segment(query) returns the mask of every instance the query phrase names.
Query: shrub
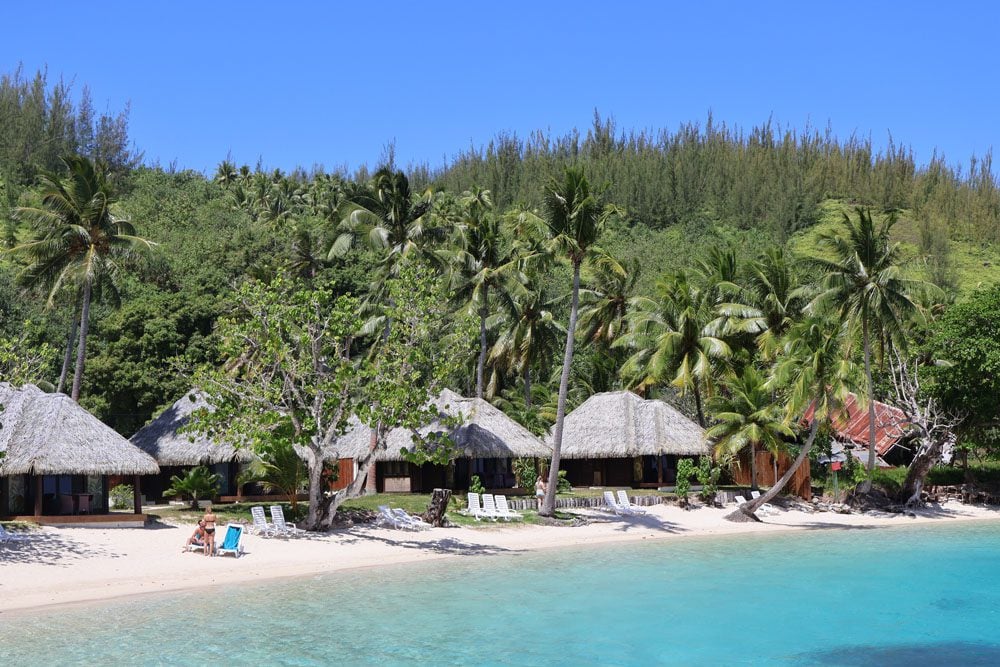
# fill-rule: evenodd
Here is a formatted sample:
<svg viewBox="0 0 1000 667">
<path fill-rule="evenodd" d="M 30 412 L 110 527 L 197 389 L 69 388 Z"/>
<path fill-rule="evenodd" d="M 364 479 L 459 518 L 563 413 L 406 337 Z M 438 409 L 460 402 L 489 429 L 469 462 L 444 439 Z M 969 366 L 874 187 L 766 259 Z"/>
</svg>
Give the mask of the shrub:
<svg viewBox="0 0 1000 667">
<path fill-rule="evenodd" d="M 572 487 L 567 478 L 567 472 L 564 470 L 559 470 L 558 474 L 557 493 L 568 493 L 572 492 Z"/>
<path fill-rule="evenodd" d="M 171 477 L 171 487 L 162 492 L 165 496 L 180 497 L 188 497 L 192 499 L 191 509 L 197 509 L 199 498 L 212 498 L 218 493 L 220 486 L 220 476 L 212 473 L 204 466 L 196 466 L 188 471 L 183 477 L 175 475 Z"/>
<path fill-rule="evenodd" d="M 686 458 L 678 460 L 677 471 L 677 476 L 675 490 L 682 506 L 686 507 L 691 484 L 691 478 L 696 472 L 696 468 L 692 460 Z"/>
<path fill-rule="evenodd" d="M 110 509 L 133 509 L 134 490 L 132 485 L 124 484 L 120 484 L 111 488 L 109 493 L 110 505 Z"/>
<path fill-rule="evenodd" d="M 485 492 L 485 488 L 482 484 L 479 475 L 473 475 L 470 480 L 469 492 L 481 494 Z"/>
<path fill-rule="evenodd" d="M 718 466 L 714 466 L 711 457 L 707 456 L 700 457 L 698 466 L 695 472 L 697 480 L 702 487 L 700 497 L 704 502 L 709 503 L 714 501 L 718 488 L 718 482 L 722 469 Z"/>
<path fill-rule="evenodd" d="M 518 458 L 512 462 L 512 467 L 515 477 L 515 483 L 517 487 L 524 488 L 531 488 L 535 485 L 537 478 L 537 474 L 534 461 L 532 459 Z"/>
</svg>

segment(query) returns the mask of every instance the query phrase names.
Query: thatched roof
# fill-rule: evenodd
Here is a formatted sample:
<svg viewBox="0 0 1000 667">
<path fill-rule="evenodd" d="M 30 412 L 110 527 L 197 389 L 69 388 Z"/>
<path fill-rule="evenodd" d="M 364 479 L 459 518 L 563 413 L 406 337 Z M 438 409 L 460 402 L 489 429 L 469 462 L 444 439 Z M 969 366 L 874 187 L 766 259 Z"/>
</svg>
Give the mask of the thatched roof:
<svg viewBox="0 0 1000 667">
<path fill-rule="evenodd" d="M 113 474 L 128 475 L 157 473 L 159 469 L 155 460 L 103 423 L 63 393 L 47 394 L 31 384 L 19 389 L 7 383 L 0 383 L 0 403 L 4 408 L 0 413 L 0 451 L 7 453 L 0 461 L 0 475 L 33 474 L 81 474 L 96 475 Z"/>
<path fill-rule="evenodd" d="M 707 455 L 710 451 L 702 428 L 670 405 L 660 400 L 647 400 L 627 391 L 596 393 L 565 417 L 561 456 L 565 458 L 627 458 L 643 455 Z"/>
<path fill-rule="evenodd" d="M 453 428 L 450 434 L 460 452 L 459 458 L 493 458 L 550 457 L 551 448 L 521 425 L 483 399 L 466 398 L 446 388 L 433 402 L 441 415 L 452 417 L 461 415 L 464 421 L 462 425 Z M 366 451 L 370 443 L 371 429 L 352 416 L 348 432 L 338 440 L 329 457 L 356 458 Z M 413 443 L 413 431 L 401 428 L 396 428 L 388 433 L 386 450 L 378 453 L 377 460 L 387 461 L 404 459 L 399 450 L 412 448 Z M 440 422 L 436 421 L 417 431 L 422 435 L 443 430 Z"/>
<path fill-rule="evenodd" d="M 186 394 L 164 411 L 155 419 L 132 436 L 131 442 L 153 457 L 161 466 L 188 466 L 214 464 L 232 461 L 248 462 L 254 459 L 253 453 L 247 448 L 236 448 L 229 444 L 217 441 L 202 433 L 179 432 L 188 423 L 191 413 L 208 405 L 203 394 L 195 389 Z"/>
</svg>

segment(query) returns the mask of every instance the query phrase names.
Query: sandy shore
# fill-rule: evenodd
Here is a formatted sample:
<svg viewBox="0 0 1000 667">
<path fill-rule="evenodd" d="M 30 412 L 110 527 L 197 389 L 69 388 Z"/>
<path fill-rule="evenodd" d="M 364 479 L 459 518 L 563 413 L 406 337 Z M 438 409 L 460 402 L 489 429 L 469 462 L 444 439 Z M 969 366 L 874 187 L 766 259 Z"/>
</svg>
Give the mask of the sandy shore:
<svg viewBox="0 0 1000 667">
<path fill-rule="evenodd" d="M 364 526 L 291 541 L 247 536 L 245 556 L 237 560 L 231 557 L 208 558 L 196 553 L 182 553 L 180 548 L 194 527 L 158 524 L 144 529 L 46 528 L 32 532 L 29 540 L 0 545 L 0 617 L 11 617 L 17 610 L 109 599 L 124 596 L 315 574 L 352 568 L 378 566 L 472 554 L 483 555 L 576 545 L 655 539 L 684 539 L 697 536 L 783 531 L 800 529 L 898 526 L 961 520 L 1000 519 L 1000 510 L 955 504 L 920 512 L 916 517 L 896 515 L 877 516 L 784 511 L 766 518 L 763 524 L 733 524 L 722 519 L 727 510 L 704 508 L 688 511 L 666 505 L 653 506 L 648 516 L 622 518 L 595 511 L 579 512 L 592 521 L 584 526 L 532 526 L 497 524 L 484 528 L 439 528 L 416 533 Z"/>
</svg>

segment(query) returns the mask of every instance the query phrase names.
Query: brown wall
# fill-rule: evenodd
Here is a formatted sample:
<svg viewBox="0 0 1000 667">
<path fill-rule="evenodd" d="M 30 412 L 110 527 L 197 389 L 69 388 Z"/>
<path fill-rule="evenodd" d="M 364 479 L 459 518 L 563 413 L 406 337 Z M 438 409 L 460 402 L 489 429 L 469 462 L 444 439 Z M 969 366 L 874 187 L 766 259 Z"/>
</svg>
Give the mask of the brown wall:
<svg viewBox="0 0 1000 667">
<path fill-rule="evenodd" d="M 770 487 L 787 471 L 794 459 L 785 453 L 778 454 L 777 479 L 774 473 L 773 457 L 768 451 L 758 451 L 756 459 L 757 471 L 757 482 L 759 486 Z M 812 499 L 809 465 L 807 460 L 796 472 L 786 487 L 785 492 L 808 500 Z M 751 486 L 751 469 L 748 451 L 740 455 L 739 466 L 734 466 L 733 471 L 734 482 L 738 485 L 745 486 Z"/>
<path fill-rule="evenodd" d="M 342 458 L 338 460 L 338 475 L 336 480 L 329 483 L 329 490 L 334 491 L 339 490 L 347 487 L 354 479 L 354 460 L 351 458 Z"/>
</svg>

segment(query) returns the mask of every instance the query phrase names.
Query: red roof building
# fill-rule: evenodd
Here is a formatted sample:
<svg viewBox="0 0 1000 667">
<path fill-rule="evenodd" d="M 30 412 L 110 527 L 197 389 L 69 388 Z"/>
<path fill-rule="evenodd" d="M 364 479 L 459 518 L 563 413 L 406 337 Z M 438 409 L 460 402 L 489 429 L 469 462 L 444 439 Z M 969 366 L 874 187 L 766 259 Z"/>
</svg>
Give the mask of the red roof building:
<svg viewBox="0 0 1000 667">
<path fill-rule="evenodd" d="M 855 394 L 850 394 L 842 409 L 834 412 L 831 417 L 835 439 L 849 445 L 867 448 L 869 441 L 869 412 L 867 406 L 862 406 Z M 875 400 L 875 438 L 876 450 L 879 457 L 884 457 L 900 443 L 907 431 L 908 422 L 902 410 Z M 807 424 L 811 423 L 815 407 L 809 406 L 802 420 Z"/>
</svg>

